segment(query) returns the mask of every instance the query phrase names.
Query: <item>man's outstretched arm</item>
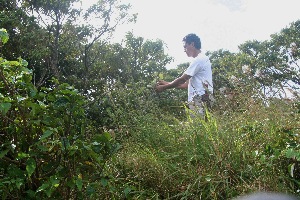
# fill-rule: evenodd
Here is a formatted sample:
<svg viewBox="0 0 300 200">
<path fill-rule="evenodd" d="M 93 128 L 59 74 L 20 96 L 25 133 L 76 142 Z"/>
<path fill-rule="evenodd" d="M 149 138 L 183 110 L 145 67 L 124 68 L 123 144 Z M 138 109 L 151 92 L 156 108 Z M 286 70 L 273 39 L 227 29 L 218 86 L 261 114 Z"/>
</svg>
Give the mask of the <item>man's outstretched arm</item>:
<svg viewBox="0 0 300 200">
<path fill-rule="evenodd" d="M 159 81 L 159 82 L 155 89 L 157 92 L 161 92 L 167 89 L 176 88 L 186 88 L 188 80 L 192 77 L 191 76 L 184 74 L 182 76 L 172 81 L 173 82 Z M 161 83 L 163 84 L 160 84 Z"/>
</svg>

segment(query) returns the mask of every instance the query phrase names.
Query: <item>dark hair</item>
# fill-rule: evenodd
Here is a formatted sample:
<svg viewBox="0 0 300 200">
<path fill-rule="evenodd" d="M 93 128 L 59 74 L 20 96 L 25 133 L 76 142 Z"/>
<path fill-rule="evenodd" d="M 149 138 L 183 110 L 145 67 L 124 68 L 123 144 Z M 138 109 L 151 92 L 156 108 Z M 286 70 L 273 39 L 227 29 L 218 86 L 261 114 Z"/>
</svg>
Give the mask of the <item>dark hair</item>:
<svg viewBox="0 0 300 200">
<path fill-rule="evenodd" d="M 194 42 L 194 45 L 196 49 L 201 49 L 201 43 L 200 39 L 196 34 L 192 33 L 187 35 L 183 38 L 183 42 L 187 42 L 185 43 L 190 44 L 193 42 Z"/>
</svg>

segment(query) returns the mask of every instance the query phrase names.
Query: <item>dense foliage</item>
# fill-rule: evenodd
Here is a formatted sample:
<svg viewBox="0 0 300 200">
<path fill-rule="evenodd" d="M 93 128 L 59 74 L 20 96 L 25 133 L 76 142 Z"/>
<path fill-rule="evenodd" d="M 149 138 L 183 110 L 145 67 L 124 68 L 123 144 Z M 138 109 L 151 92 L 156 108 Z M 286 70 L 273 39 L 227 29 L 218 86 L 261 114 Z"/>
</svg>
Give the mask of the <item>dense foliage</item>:
<svg viewBox="0 0 300 200">
<path fill-rule="evenodd" d="M 130 5 L 124 5 L 116 0 L 102 0 L 84 11 L 77 0 L 38 1 L 18 0 L 0 0 L 0 57 L 0 193 L 3 199 L 228 199 L 246 193 L 260 190 L 299 194 L 300 188 L 299 118 L 300 113 L 299 94 L 299 71 L 300 21 L 294 22 L 271 37 L 269 41 L 248 41 L 240 45 L 238 54 L 222 50 L 207 53 L 212 60 L 215 95 L 215 103 L 206 120 L 199 118 L 191 119 L 185 104 L 187 91 L 173 90 L 158 94 L 152 88 L 158 79 L 173 80 L 184 71 L 188 63 L 180 64 L 177 68 L 168 70 L 164 67 L 172 58 L 165 54 L 163 40 L 149 41 L 128 32 L 121 44 L 110 43 L 110 38 L 119 24 L 135 22 L 136 14 L 130 14 Z M 91 23 L 96 18 L 98 23 Z"/>
<path fill-rule="evenodd" d="M 37 89 L 32 83 L 32 72 L 27 67 L 27 62 L 21 58 L 17 61 L 10 61 L 0 58 L 1 67 L 0 72 L 1 80 L 0 84 L 1 92 L 1 102 L 0 106 L 1 116 L 1 152 L 0 156 L 1 160 L 1 179 L 0 188 L 2 199 L 17 199 L 48 198 L 69 199 L 82 198 L 83 193 L 88 196 L 92 195 L 93 185 L 95 181 L 103 179 L 102 175 L 103 165 L 118 148 L 118 144 L 113 142 L 111 136 L 106 132 L 102 132 L 93 127 L 87 118 L 84 108 L 86 105 L 86 101 L 83 96 L 78 93 L 78 91 L 66 83 L 60 84 L 53 78 L 52 86 L 48 88 L 44 87 Z"/>
</svg>

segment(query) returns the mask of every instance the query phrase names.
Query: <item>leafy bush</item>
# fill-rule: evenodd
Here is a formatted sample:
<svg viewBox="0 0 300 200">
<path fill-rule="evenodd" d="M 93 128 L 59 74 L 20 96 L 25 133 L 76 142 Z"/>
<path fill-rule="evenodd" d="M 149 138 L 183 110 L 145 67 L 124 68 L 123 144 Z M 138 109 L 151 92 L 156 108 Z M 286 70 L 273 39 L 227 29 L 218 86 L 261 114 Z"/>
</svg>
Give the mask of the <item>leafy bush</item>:
<svg viewBox="0 0 300 200">
<path fill-rule="evenodd" d="M 86 101 L 74 88 L 67 84 L 60 84 L 53 78 L 50 88 L 36 88 L 32 83 L 32 73 L 27 67 L 27 62 L 20 58 L 16 61 L 8 61 L 0 57 L 0 137 L 1 141 L 0 148 L 0 193 L 3 199 L 19 199 L 23 198 L 30 199 L 76 199 L 86 197 L 92 197 L 94 193 L 95 182 L 106 179 L 102 175 L 106 162 L 119 147 L 108 132 L 100 132 L 97 127 L 92 126 L 85 113 Z M 3 44 L 7 39 L 4 29 L 0 34 Z"/>
</svg>

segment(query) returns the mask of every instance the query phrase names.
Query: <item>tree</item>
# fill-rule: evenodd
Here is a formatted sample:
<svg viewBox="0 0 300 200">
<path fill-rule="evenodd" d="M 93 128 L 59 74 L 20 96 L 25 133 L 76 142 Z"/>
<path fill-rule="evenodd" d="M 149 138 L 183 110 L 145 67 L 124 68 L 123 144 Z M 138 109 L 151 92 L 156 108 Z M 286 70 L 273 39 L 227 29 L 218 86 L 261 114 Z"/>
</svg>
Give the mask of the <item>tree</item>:
<svg viewBox="0 0 300 200">
<path fill-rule="evenodd" d="M 280 62 L 274 66 L 276 70 L 273 74 L 273 77 L 275 77 L 282 81 L 284 85 L 287 85 L 292 88 L 299 91 L 300 87 L 300 65 L 299 61 L 300 57 L 300 53 L 299 49 L 300 43 L 300 19 L 298 21 L 291 23 L 289 27 L 282 29 L 280 33 L 271 35 L 271 41 L 274 45 L 273 49 L 277 47 L 278 57 L 280 58 Z"/>
<path fill-rule="evenodd" d="M 214 88 L 215 91 L 223 87 L 231 87 L 229 80 L 231 75 L 233 74 L 236 68 L 233 64 L 236 55 L 226 50 L 221 50 L 213 52 L 208 52 L 208 56 L 210 57 L 212 65 L 213 77 L 213 83 L 215 90 Z"/>
<path fill-rule="evenodd" d="M 46 31 L 39 26 L 35 19 L 33 15 L 29 16 L 24 9 L 20 5 L 22 4 L 15 1 L 2 0 L 0 6 L 0 26 L 6 29 L 10 37 L 10 42 L 1 49 L 2 54 L 8 59 L 13 60 L 20 56 L 22 57 L 26 57 L 28 62 L 32 65 L 29 65 L 34 69 L 39 69 L 43 68 L 45 70 L 35 70 L 35 77 L 44 77 L 48 73 L 46 68 L 47 64 L 47 55 L 48 53 L 46 40 L 47 36 Z"/>
<path fill-rule="evenodd" d="M 18 3 L 11 3 L 8 9 L 3 7 L 3 16 L 7 16 L 11 15 L 15 16 L 13 22 L 23 22 L 24 27 L 17 27 L 14 23 L 9 26 L 10 18 L 5 17 L 1 23 L 2 27 L 7 28 L 13 41 L 16 40 L 12 45 L 17 44 L 30 44 L 17 49 L 18 50 L 23 48 L 23 54 L 16 54 L 28 58 L 30 65 L 35 71 L 34 82 L 39 86 L 45 84 L 47 80 L 54 76 L 60 80 L 68 80 L 69 76 L 72 80 L 78 72 L 77 70 L 87 72 L 82 74 L 85 86 L 89 79 L 88 72 L 91 67 L 96 60 L 101 52 L 101 48 L 93 49 L 93 46 L 96 42 L 105 44 L 113 33 L 116 27 L 121 23 L 134 21 L 136 16 L 130 16 L 128 12 L 131 6 L 122 4 L 117 0 L 111 0 L 99 1 L 95 4 L 85 11 L 78 4 L 79 0 L 62 0 L 50 1 L 40 0 L 36 1 L 24 0 Z M 23 28 L 29 26 L 25 19 L 30 19 L 31 26 L 27 29 Z M 22 30 L 22 34 L 19 32 L 12 34 L 16 30 Z M 3 1 L 8 4 L 9 1 Z M 15 13 L 23 13 L 18 15 Z M 27 40 L 24 36 L 28 36 Z M 8 50 L 7 52 L 13 53 Z"/>
<path fill-rule="evenodd" d="M 294 91 L 299 90 L 299 56 L 297 47 L 299 44 L 299 39 L 300 31 L 299 27 L 300 22 L 298 21 L 293 23 L 289 27 L 282 29 L 279 33 L 271 35 L 271 40 L 261 42 L 256 40 L 252 41 L 247 41 L 239 46 L 239 52 L 234 54 L 227 51 L 220 50 L 215 52 L 209 52 L 210 56 L 212 60 L 215 91 L 225 86 L 231 89 L 245 89 L 245 85 L 252 96 L 256 93 L 261 93 L 264 97 L 279 96 L 286 96 L 286 87 L 287 87 Z M 235 82 L 231 80 L 235 78 Z"/>
<path fill-rule="evenodd" d="M 141 37 L 134 37 L 132 33 L 128 32 L 126 36 L 125 43 L 125 48 L 127 56 L 127 65 L 125 69 L 132 79 L 131 81 L 135 82 L 141 80 L 145 80 L 143 81 L 149 82 L 153 80 L 153 75 L 157 74 L 165 70 L 165 65 L 169 63 L 172 58 L 165 54 L 164 51 L 163 42 L 160 40 L 153 41 L 145 40 Z"/>
<path fill-rule="evenodd" d="M 267 88 L 266 90 L 269 91 L 269 95 L 282 96 L 286 96 L 286 89 L 284 88 L 289 88 L 293 90 L 299 90 L 300 81 L 299 76 L 299 69 L 300 71 L 299 62 L 299 56 L 297 48 L 299 45 L 299 39 L 296 35 L 300 35 L 300 21 L 296 21 L 298 22 L 291 23 L 290 27 L 282 29 L 279 33 L 271 35 L 271 41 L 257 42 L 258 41 L 251 42 L 247 42 L 239 46 L 242 53 L 246 53 L 248 56 L 252 57 L 255 61 L 253 66 L 251 66 L 252 75 L 255 76 L 260 85 Z"/>
</svg>

